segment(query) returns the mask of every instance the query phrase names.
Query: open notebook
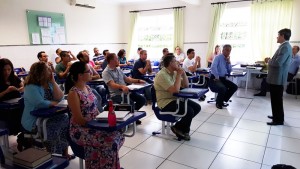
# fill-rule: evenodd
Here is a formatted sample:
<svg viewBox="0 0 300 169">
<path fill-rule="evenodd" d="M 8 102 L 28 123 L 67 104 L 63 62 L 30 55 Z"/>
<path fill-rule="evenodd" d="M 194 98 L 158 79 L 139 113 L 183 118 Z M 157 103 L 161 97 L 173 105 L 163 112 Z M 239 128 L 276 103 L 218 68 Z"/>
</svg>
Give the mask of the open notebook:
<svg viewBox="0 0 300 169">
<path fill-rule="evenodd" d="M 132 115 L 129 111 L 115 111 L 116 117 L 118 122 L 119 121 L 125 121 L 129 118 L 133 116 Z M 103 120 L 107 120 L 108 116 L 108 111 L 105 111 L 96 116 L 96 119 Z"/>
</svg>

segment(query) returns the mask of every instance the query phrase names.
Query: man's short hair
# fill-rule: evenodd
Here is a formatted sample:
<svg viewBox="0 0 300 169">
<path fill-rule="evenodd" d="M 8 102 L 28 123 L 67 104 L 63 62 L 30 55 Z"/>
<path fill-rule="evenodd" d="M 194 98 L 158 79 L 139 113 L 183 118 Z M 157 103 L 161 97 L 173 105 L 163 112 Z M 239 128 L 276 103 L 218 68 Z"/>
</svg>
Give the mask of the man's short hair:
<svg viewBox="0 0 300 169">
<path fill-rule="evenodd" d="M 187 55 L 188 55 L 195 50 L 193 49 L 191 49 L 191 48 L 187 50 Z"/>
<path fill-rule="evenodd" d="M 163 48 L 162 52 L 164 53 L 168 51 L 168 48 Z"/>
<path fill-rule="evenodd" d="M 60 48 L 59 48 L 57 49 L 56 50 L 57 55 L 60 49 L 61 50 Z"/>
<path fill-rule="evenodd" d="M 37 55 L 37 57 L 40 61 L 40 57 L 41 58 L 43 53 L 45 53 L 45 51 L 40 51 Z"/>
<path fill-rule="evenodd" d="M 282 29 L 278 32 L 278 34 L 283 35 L 285 40 L 290 40 L 291 34 L 291 30 L 286 28 Z"/>
<path fill-rule="evenodd" d="M 226 44 L 223 46 L 223 50 L 226 48 L 230 48 L 231 49 L 232 48 L 230 44 Z"/>
<path fill-rule="evenodd" d="M 175 58 L 174 54 L 172 53 L 168 53 L 163 59 L 163 63 L 164 67 L 168 67 L 173 59 L 174 58 Z"/>
<path fill-rule="evenodd" d="M 140 53 L 140 55 L 145 53 L 146 52 L 148 51 L 146 50 L 141 50 Z"/>
<path fill-rule="evenodd" d="M 111 60 L 113 60 L 116 55 L 115 53 L 109 53 L 106 59 L 107 59 L 107 61 L 109 64 Z"/>
<path fill-rule="evenodd" d="M 67 56 L 68 55 L 68 51 L 61 51 L 60 56 L 61 58 Z"/>
<path fill-rule="evenodd" d="M 105 49 L 104 51 L 103 49 L 103 55 L 106 56 L 106 53 L 110 50 Z"/>
<path fill-rule="evenodd" d="M 77 58 L 79 61 L 83 61 L 81 60 L 84 56 L 83 55 L 83 51 L 81 51 L 77 54 Z"/>
<path fill-rule="evenodd" d="M 137 50 L 138 51 L 142 50 L 141 46 L 140 48 L 139 46 Z"/>
</svg>

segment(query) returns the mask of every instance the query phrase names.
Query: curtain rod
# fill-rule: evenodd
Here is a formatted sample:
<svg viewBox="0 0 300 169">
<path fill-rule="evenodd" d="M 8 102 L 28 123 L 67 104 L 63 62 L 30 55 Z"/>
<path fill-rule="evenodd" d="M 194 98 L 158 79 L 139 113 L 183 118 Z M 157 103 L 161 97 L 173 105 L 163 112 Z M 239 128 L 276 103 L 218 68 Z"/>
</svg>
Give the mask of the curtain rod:
<svg viewBox="0 0 300 169">
<path fill-rule="evenodd" d="M 232 1 L 222 2 L 211 3 L 211 5 L 218 4 L 232 3 L 239 2 L 253 1 L 255 0 L 240 0 L 236 1 Z"/>
<path fill-rule="evenodd" d="M 180 6 L 176 7 L 173 7 L 165 8 L 151 9 L 145 10 L 141 10 L 129 11 L 130 13 L 135 12 L 142 12 L 149 11 L 162 10 L 171 9 L 180 8 L 184 8 L 187 6 Z"/>
</svg>

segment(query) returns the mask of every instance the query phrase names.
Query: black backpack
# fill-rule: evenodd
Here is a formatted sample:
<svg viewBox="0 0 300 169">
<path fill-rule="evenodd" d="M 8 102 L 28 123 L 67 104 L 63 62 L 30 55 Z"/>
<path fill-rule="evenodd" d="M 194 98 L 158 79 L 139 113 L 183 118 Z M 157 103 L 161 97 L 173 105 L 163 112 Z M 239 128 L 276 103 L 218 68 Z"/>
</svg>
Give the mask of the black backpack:
<svg viewBox="0 0 300 169">
<path fill-rule="evenodd" d="M 296 168 L 290 165 L 282 164 L 275 164 L 277 165 L 273 165 L 271 169 L 296 169 Z"/>
</svg>

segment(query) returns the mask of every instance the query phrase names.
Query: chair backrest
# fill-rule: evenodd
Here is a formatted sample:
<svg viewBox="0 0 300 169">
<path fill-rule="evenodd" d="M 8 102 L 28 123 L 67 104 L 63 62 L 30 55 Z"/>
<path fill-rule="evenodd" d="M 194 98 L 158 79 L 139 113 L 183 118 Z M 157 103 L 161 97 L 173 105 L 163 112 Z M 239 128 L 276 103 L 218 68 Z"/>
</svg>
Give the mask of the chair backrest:
<svg viewBox="0 0 300 169">
<path fill-rule="evenodd" d="M 67 141 L 68 141 L 71 148 L 75 156 L 76 156 L 82 159 L 85 159 L 84 147 L 79 145 L 72 141 L 72 140 L 69 133 L 67 133 Z M 72 115 L 69 110 L 68 116 L 69 114 L 69 118 L 70 120 Z"/>
<path fill-rule="evenodd" d="M 156 103 L 157 101 L 156 95 L 155 91 L 156 93 L 155 88 L 153 84 L 151 88 L 151 92 L 152 106 L 153 111 L 155 108 Z"/>
<path fill-rule="evenodd" d="M 160 62 L 158 61 L 154 61 L 153 64 L 153 66 L 159 66 Z"/>
<path fill-rule="evenodd" d="M 162 121 L 172 122 L 173 123 L 177 121 L 178 121 L 179 118 L 170 114 L 160 114 L 160 110 L 161 111 L 157 106 L 156 108 L 156 105 L 157 100 L 154 85 L 151 88 L 151 93 L 152 105 L 152 109 L 154 112 L 157 118 L 158 119 Z"/>
</svg>

